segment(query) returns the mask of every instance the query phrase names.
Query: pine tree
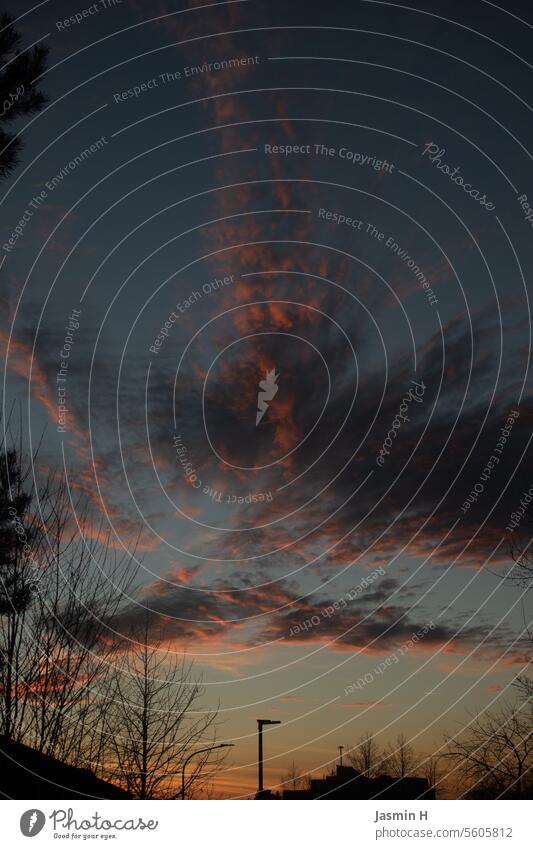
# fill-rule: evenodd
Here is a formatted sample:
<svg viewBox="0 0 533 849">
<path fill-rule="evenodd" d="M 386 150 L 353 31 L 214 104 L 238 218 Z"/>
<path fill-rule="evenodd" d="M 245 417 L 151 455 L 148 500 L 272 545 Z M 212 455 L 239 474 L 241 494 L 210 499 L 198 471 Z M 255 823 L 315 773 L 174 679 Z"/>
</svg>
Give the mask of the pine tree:
<svg viewBox="0 0 533 849">
<path fill-rule="evenodd" d="M 0 178 L 7 177 L 18 163 L 23 140 L 15 133 L 5 128 L 17 118 L 40 110 L 46 102 L 46 97 L 38 87 L 38 82 L 45 69 L 48 48 L 40 44 L 26 51 L 21 46 L 22 36 L 14 27 L 14 19 L 3 12 L 0 17 Z"/>
</svg>

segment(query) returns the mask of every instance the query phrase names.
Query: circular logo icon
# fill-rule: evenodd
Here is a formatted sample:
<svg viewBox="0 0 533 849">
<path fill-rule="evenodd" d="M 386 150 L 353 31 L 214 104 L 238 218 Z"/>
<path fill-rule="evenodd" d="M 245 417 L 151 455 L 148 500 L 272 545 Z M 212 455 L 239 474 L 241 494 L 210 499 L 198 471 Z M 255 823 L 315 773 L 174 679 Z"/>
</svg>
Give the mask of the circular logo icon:
<svg viewBox="0 0 533 849">
<path fill-rule="evenodd" d="M 45 813 L 38 809 L 29 809 L 23 813 L 20 819 L 20 829 L 23 835 L 27 837 L 33 837 L 40 833 L 44 826 L 46 821 Z"/>
</svg>

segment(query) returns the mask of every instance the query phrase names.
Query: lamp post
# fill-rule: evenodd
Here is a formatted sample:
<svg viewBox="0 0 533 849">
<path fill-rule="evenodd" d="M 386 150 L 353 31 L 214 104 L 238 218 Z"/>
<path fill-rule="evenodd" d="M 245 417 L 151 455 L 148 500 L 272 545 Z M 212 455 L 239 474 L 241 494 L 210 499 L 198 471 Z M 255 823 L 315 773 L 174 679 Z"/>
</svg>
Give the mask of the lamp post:
<svg viewBox="0 0 533 849">
<path fill-rule="evenodd" d="M 263 792 L 263 725 L 275 725 L 280 724 L 280 721 L 276 721 L 265 719 L 257 719 L 258 727 L 258 798 Z"/>
<path fill-rule="evenodd" d="M 197 750 L 191 753 L 185 760 L 182 767 L 181 797 L 183 801 L 185 798 L 185 770 L 188 763 L 192 758 L 201 753 L 213 751 L 213 750 L 223 748 L 232 747 L 235 745 L 232 743 L 223 743 Z"/>
</svg>

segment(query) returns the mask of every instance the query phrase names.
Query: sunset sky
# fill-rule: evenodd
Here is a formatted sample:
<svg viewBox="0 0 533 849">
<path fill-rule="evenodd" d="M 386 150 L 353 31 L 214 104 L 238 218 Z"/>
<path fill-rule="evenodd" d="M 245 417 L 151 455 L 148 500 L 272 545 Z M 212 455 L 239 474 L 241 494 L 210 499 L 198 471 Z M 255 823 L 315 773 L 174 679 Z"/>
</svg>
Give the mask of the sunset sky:
<svg viewBox="0 0 533 849">
<path fill-rule="evenodd" d="M 74 492 L 84 492 L 122 546 L 141 562 L 137 593 L 125 605 L 118 629 L 137 621 L 146 607 L 160 614 L 169 646 L 194 658 L 206 686 L 205 708 L 220 704 L 219 739 L 236 743 L 217 782 L 215 795 L 250 795 L 256 788 L 256 717 L 282 720 L 266 733 L 265 785 L 274 787 L 292 762 L 321 775 L 363 732 L 372 731 L 383 746 L 403 731 L 418 751 L 430 753 L 481 709 L 502 697 L 527 663 L 525 632 L 532 616 L 531 601 L 505 574 L 511 568 L 509 521 L 532 484 L 529 281 L 533 267 L 533 237 L 525 203 L 533 204 L 529 48 L 533 20 L 528 2 L 427 2 L 237 0 L 233 2 L 111 1 L 67 27 L 63 22 L 89 4 L 5 2 L 28 46 L 43 38 L 51 50 L 41 87 L 49 98 L 43 111 L 17 124 L 25 143 L 18 169 L 1 184 L 0 342 L 5 361 L 3 410 L 17 402 L 34 445 L 44 430 L 43 455 L 47 467 L 65 468 Z M 278 389 L 256 426 L 259 384 L 273 370 Z M 58 387 L 68 410 L 60 421 Z"/>
</svg>

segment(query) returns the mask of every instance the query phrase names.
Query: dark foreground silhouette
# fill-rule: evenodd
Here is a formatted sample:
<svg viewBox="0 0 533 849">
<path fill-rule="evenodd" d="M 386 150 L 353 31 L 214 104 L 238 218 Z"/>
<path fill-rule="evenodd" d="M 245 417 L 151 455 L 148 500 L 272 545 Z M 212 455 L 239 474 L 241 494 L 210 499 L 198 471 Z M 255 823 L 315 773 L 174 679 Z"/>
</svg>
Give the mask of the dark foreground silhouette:
<svg viewBox="0 0 533 849">
<path fill-rule="evenodd" d="M 29 747 L 0 735 L 0 798 L 9 799 L 41 799 L 45 800 L 64 799 L 131 799 L 131 795 L 117 786 L 97 778 L 90 770 L 73 767 Z"/>
<path fill-rule="evenodd" d="M 428 781 L 424 778 L 416 777 L 397 778 L 384 774 L 372 779 L 367 778 L 352 767 L 337 765 L 335 771 L 320 779 L 311 779 L 309 788 L 304 790 L 284 790 L 281 797 L 285 800 L 298 799 L 351 799 L 355 800 L 372 799 L 406 800 L 425 799 L 435 799 L 435 789 L 429 787 Z"/>
</svg>

